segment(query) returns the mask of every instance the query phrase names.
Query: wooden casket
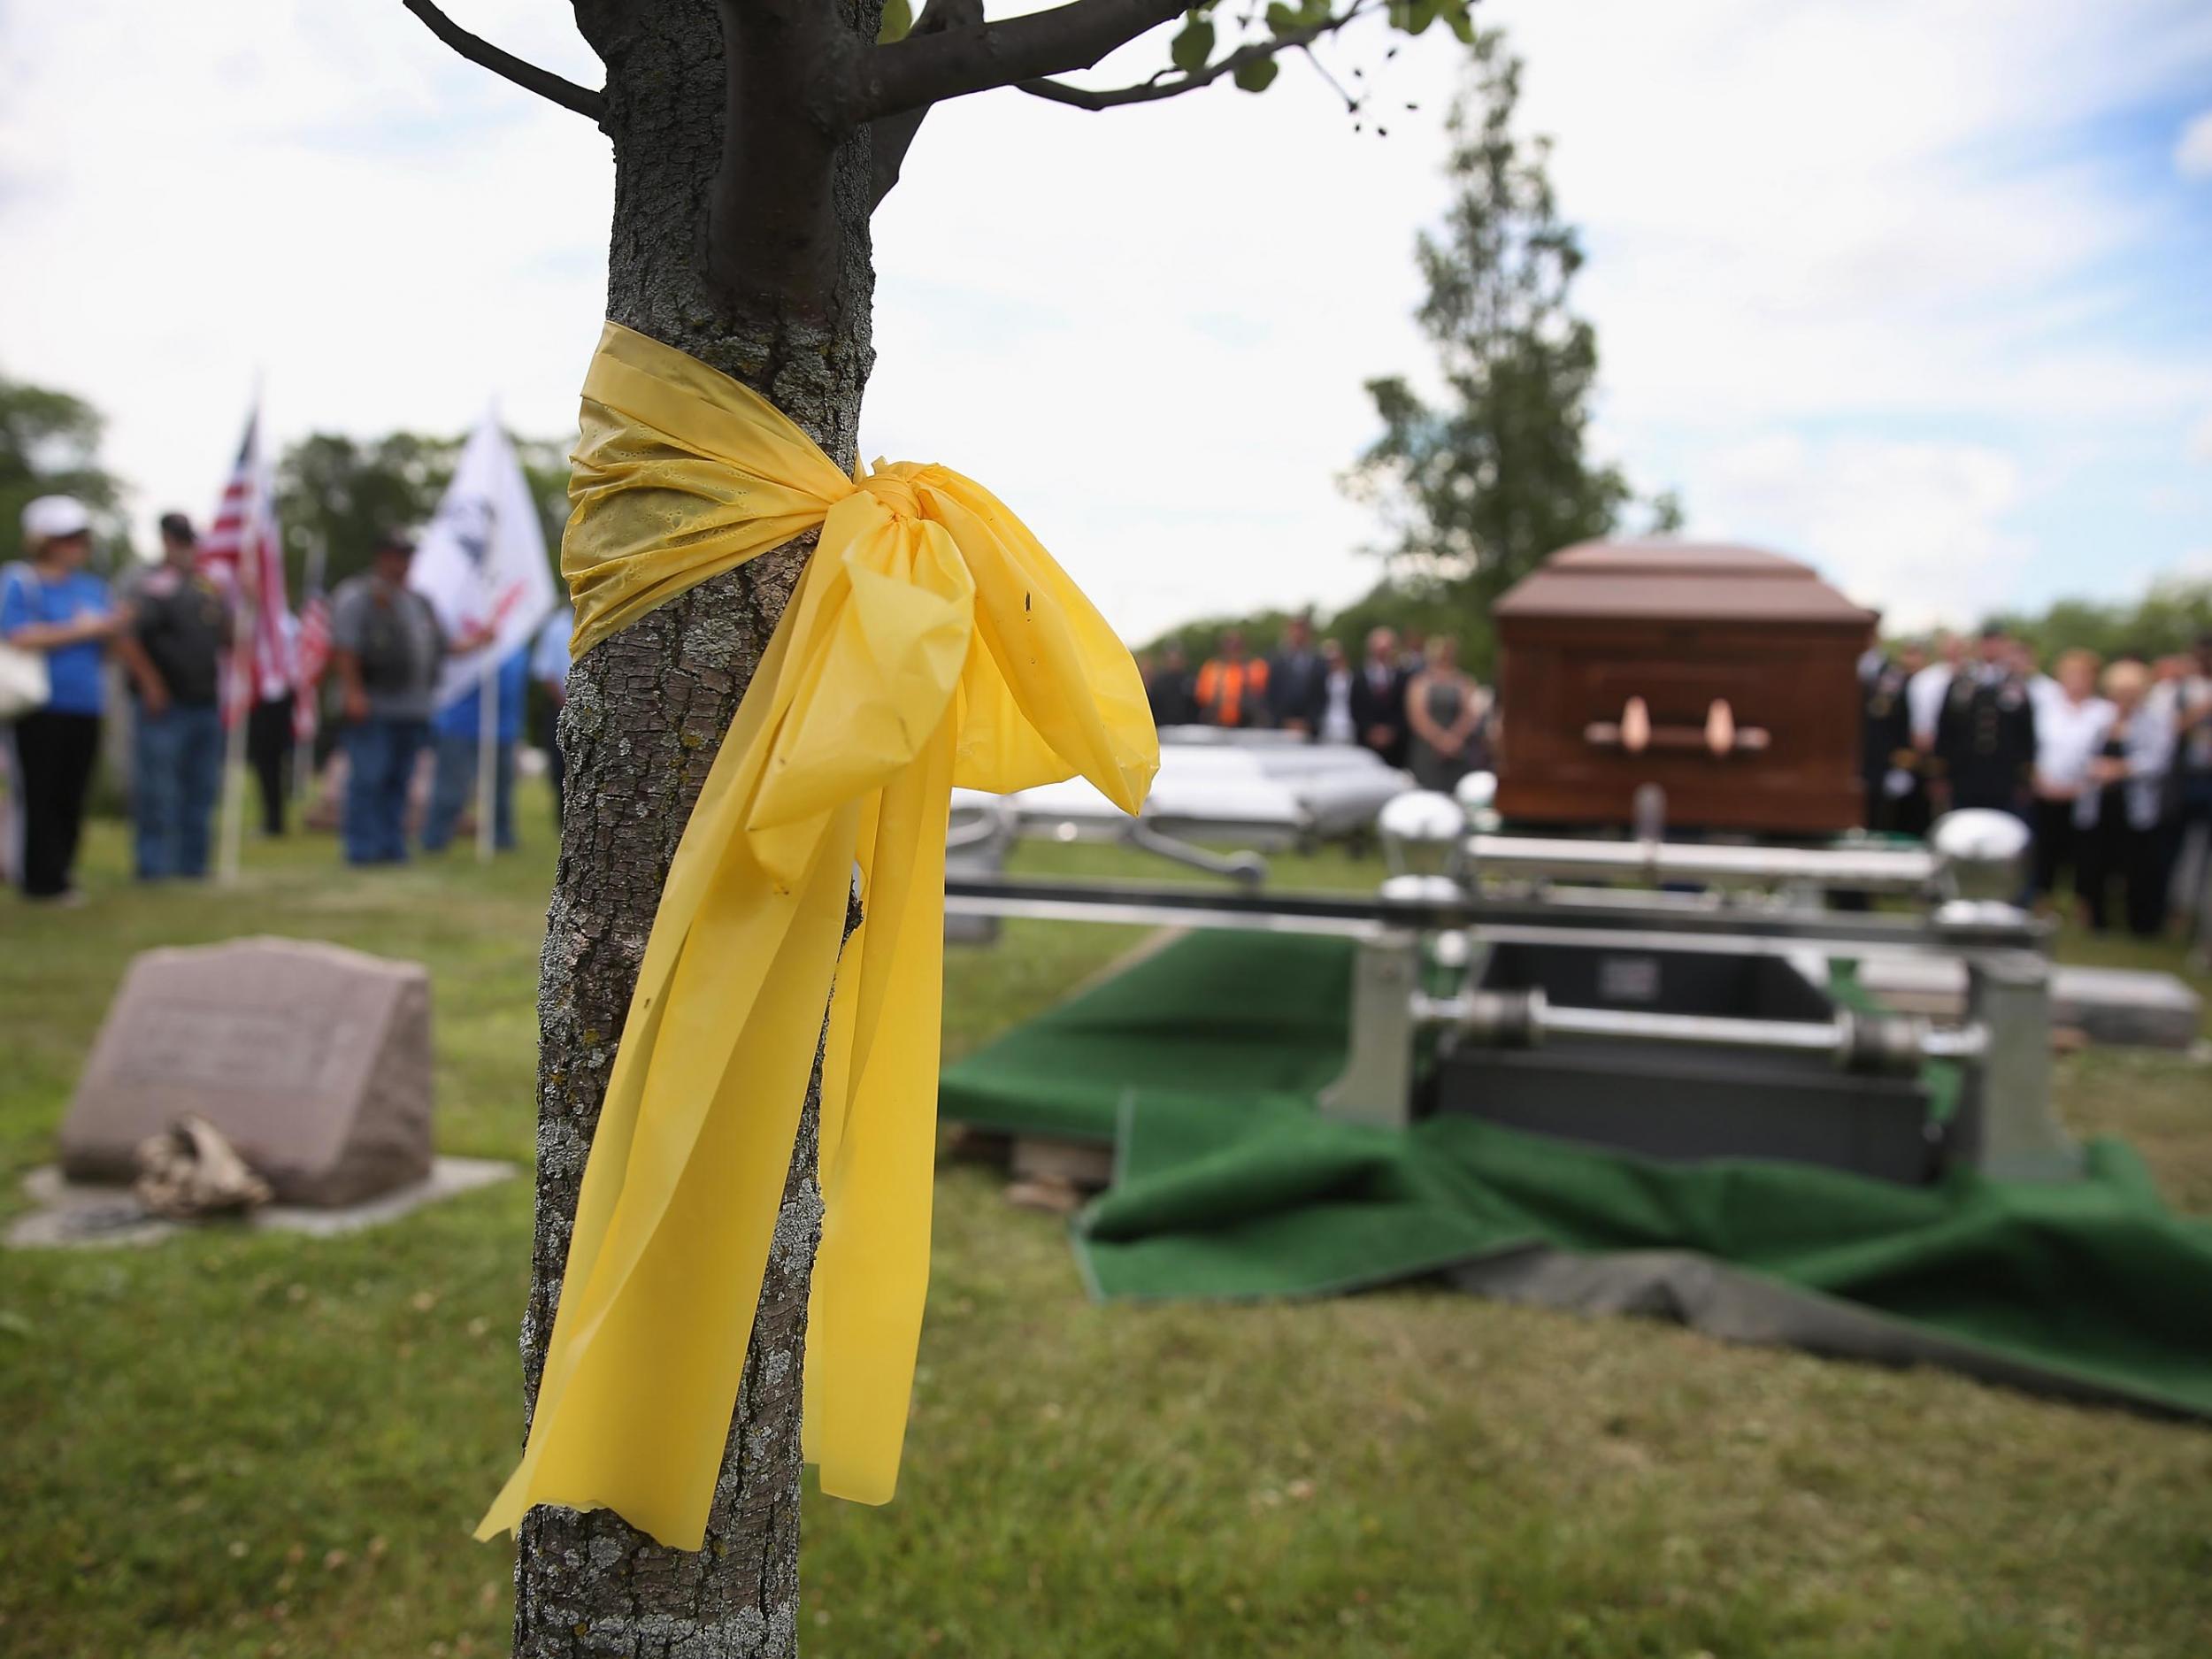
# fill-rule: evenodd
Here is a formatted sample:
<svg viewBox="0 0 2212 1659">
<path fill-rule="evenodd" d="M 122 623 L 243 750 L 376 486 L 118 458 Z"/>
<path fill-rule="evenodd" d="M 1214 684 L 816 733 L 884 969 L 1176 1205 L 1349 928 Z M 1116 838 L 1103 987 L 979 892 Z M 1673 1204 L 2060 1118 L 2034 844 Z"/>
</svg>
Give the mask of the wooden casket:
<svg viewBox="0 0 2212 1659">
<path fill-rule="evenodd" d="M 1493 611 L 1499 641 L 1499 810 L 1509 821 L 1627 827 L 1639 786 L 1662 787 L 1669 826 L 1799 835 L 1844 830 L 1862 821 L 1857 661 L 1871 641 L 1878 613 L 1858 607 L 1800 563 L 1756 549 L 1656 541 L 1588 541 L 1557 552 L 1497 602 Z"/>
</svg>

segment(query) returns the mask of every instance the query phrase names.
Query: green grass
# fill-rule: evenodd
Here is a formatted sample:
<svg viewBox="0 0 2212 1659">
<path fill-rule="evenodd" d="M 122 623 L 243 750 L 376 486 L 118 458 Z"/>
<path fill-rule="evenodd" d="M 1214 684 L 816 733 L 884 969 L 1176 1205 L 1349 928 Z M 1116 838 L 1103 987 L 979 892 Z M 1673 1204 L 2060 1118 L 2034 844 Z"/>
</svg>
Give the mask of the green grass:
<svg viewBox="0 0 2212 1659">
<path fill-rule="evenodd" d="M 899 1501 L 878 1511 L 809 1497 L 803 1621 L 815 1654 L 1417 1655 L 2197 1655 L 2212 1631 L 2212 1436 L 2200 1429 L 2038 1402 L 1938 1373 L 1900 1373 L 1730 1347 L 1655 1324 L 1591 1320 L 1415 1289 L 1294 1307 L 1092 1307 L 1084 1300 L 1058 1224 L 1004 1204 L 994 1173 L 955 1165 L 940 1173 L 934 1281 Z M 147 1249 L 0 1256 L 0 1645 L 7 1655 L 484 1655 L 503 1650 L 509 1557 L 466 1536 L 517 1448 L 515 1323 L 525 1289 L 530 1194 L 515 1180 L 367 1233 L 322 1241 L 211 1231 Z M 45 1160 L 83 1053 L 130 955 L 149 946 L 268 931 L 425 959 L 434 973 L 441 1147 L 526 1162 L 531 1150 L 532 985 L 551 847 L 534 798 L 527 851 L 485 871 L 469 858 L 367 877 L 341 872 L 326 839 L 252 848 L 240 891 L 133 891 L 115 826 L 96 833 L 83 911 L 0 910 L 0 1218 L 19 1211 L 19 1175 Z M 2074 1125 L 2132 1138 L 2177 1203 L 2212 1211 L 2212 1079 L 2178 1056 L 2101 1054 L 2062 1061 L 2062 1106 Z M 995 951 L 955 951 L 948 966 L 947 1048 L 956 1055 L 1059 996 L 1138 942 L 1132 930 L 1015 923 Z M 1332 856 L 1279 863 L 1282 879 L 1322 885 L 1372 879 Z M 1090 849 L 1025 852 L 1030 868 L 1104 870 L 1119 856 Z M 2100 943 L 2101 958 L 2174 965 L 2177 953 Z"/>
</svg>

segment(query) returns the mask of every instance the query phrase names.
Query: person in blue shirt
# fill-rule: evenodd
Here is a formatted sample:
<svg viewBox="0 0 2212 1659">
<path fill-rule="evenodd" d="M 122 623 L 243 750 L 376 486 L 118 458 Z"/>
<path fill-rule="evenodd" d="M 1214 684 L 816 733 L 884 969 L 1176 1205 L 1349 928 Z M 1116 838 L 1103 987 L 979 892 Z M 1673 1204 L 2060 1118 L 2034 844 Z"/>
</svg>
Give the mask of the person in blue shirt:
<svg viewBox="0 0 2212 1659">
<path fill-rule="evenodd" d="M 45 657 L 50 687 L 46 703 L 19 717 L 13 729 L 18 775 L 23 794 L 20 882 L 25 897 L 41 902 L 69 902 L 77 898 L 73 875 L 99 741 L 104 698 L 104 659 L 109 642 L 125 625 L 101 579 L 82 568 L 90 552 L 91 518 L 83 505 L 70 496 L 47 495 L 32 500 L 22 511 L 24 560 L 0 572 L 0 641 Z"/>
<path fill-rule="evenodd" d="M 451 841 L 459 817 L 476 789 L 482 691 L 480 683 L 436 713 L 432 722 L 436 762 L 430 801 L 420 843 L 426 852 L 440 851 Z M 525 644 L 503 661 L 495 673 L 495 749 L 494 759 L 494 845 L 502 851 L 517 846 L 512 806 L 517 745 L 520 735 L 528 681 L 530 648 Z"/>
</svg>

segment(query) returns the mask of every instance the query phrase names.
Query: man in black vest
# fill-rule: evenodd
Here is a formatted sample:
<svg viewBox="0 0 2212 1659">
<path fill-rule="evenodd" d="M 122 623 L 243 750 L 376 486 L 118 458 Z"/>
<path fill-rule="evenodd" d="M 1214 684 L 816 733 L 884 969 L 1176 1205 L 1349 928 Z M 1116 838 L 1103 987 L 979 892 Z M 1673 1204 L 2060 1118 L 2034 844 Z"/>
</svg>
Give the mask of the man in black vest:
<svg viewBox="0 0 2212 1659">
<path fill-rule="evenodd" d="M 1960 667 L 1947 689 L 1937 721 L 1934 757 L 1947 790 L 1950 809 L 1985 808 L 2027 816 L 2037 745 L 2033 703 L 2024 679 L 2017 672 L 2009 640 L 2001 628 L 1993 626 L 1983 630 L 1978 662 Z"/>
<path fill-rule="evenodd" d="M 196 534 L 185 515 L 171 511 L 160 519 L 164 561 L 139 576 L 129 590 L 130 625 L 117 644 L 135 698 L 133 791 L 135 872 L 141 880 L 204 878 L 208 871 L 211 818 L 219 791 L 224 742 L 219 704 L 221 659 L 232 639 L 232 608 L 218 586 L 196 567 Z"/>
</svg>

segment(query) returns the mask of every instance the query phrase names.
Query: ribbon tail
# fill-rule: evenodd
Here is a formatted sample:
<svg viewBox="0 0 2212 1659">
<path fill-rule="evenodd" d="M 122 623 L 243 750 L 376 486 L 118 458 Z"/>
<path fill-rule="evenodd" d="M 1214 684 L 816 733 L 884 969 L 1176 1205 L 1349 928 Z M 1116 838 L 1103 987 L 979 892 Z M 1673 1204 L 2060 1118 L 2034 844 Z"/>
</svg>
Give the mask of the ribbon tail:
<svg viewBox="0 0 2212 1659">
<path fill-rule="evenodd" d="M 549 1425 L 557 1416 L 580 1348 L 574 1333 L 585 1316 L 586 1290 L 606 1226 L 605 1217 L 619 1194 L 637 1116 L 643 1068 L 626 1069 L 618 1063 L 606 1091 L 594 1139 L 595 1148 L 607 1149 L 588 1162 L 565 1263 L 565 1282 L 574 1284 L 576 1294 L 564 1297 L 557 1315 L 524 1455 L 473 1533 L 480 1541 L 518 1529 L 529 1508 L 540 1500 L 534 1496 L 540 1462 L 552 1436 Z M 634 1014 L 625 1028 L 624 1045 L 644 1054 L 657 1041 L 665 998 Z"/>
<path fill-rule="evenodd" d="M 814 1058 L 844 914 L 854 815 L 848 810 L 824 824 L 816 856 L 786 918 L 745 930 L 768 969 L 725 1071 L 715 1076 L 697 1047 L 671 1041 L 684 1000 L 703 999 L 707 1014 L 717 1003 L 711 973 L 671 990 L 669 1018 L 653 1054 L 643 1118 L 662 1102 L 704 1103 L 695 1138 L 672 1179 L 657 1169 L 641 1177 L 637 1157 L 600 1260 L 588 1278 L 571 1284 L 560 1307 L 546 1379 L 521 1469 L 482 1525 L 486 1534 L 512 1525 L 533 1502 L 610 1508 L 664 1543 L 687 1550 L 701 1548 Z M 699 953 L 703 967 L 745 958 L 740 943 Z"/>
<path fill-rule="evenodd" d="M 955 721 L 950 712 L 919 755 L 883 787 L 872 844 L 863 841 L 865 924 L 849 943 L 840 972 L 841 1019 L 832 1020 L 839 1068 L 825 1067 L 825 1116 L 833 1113 L 832 1080 L 842 1085 L 841 1133 L 825 1143 L 823 1233 L 811 1287 L 803 1428 L 805 1457 L 818 1464 L 824 1492 L 872 1505 L 889 1502 L 896 1486 L 926 1292 L 934 1166 L 937 1078 L 941 1019 L 945 836 L 955 747 Z"/>
<path fill-rule="evenodd" d="M 667 884 L 593 1142 L 529 1440 L 520 1464 L 478 1530 L 481 1537 L 513 1527 L 533 1503 L 611 1508 L 664 1544 L 700 1548 L 773 1233 L 842 930 L 857 805 L 773 831 L 785 873 L 771 878 L 744 825 L 785 690 L 780 674 L 796 603 L 764 661 L 692 816 Z"/>
</svg>

